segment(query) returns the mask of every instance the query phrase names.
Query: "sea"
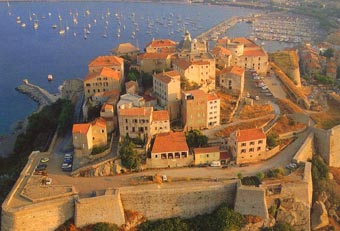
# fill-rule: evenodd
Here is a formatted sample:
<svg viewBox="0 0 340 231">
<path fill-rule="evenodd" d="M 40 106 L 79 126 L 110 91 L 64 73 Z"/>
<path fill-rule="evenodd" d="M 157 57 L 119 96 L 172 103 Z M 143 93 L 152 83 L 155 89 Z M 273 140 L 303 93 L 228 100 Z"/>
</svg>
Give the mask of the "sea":
<svg viewBox="0 0 340 231">
<path fill-rule="evenodd" d="M 235 7 L 200 4 L 138 2 L 0 2 L 0 135 L 6 135 L 12 133 L 16 122 L 24 119 L 37 109 L 37 104 L 28 97 L 16 91 L 15 88 L 21 84 L 24 79 L 47 90 L 52 93 L 58 93 L 58 88 L 66 79 L 77 78 L 83 79 L 87 73 L 87 66 L 90 61 L 97 56 L 110 54 L 110 50 L 120 43 L 129 42 L 143 50 L 146 44 L 155 39 L 167 38 L 177 41 L 181 40 L 187 29 L 193 38 L 206 30 L 222 21 L 234 16 L 245 16 L 262 12 L 258 10 Z M 251 25 L 244 23 L 239 23 L 225 34 L 230 37 L 247 36 L 251 33 Z M 270 50 L 280 49 L 284 44 L 273 43 L 266 46 Z M 46 79 L 50 73 L 53 77 L 53 82 Z M 39 25 L 34 29 L 34 24 Z"/>
</svg>

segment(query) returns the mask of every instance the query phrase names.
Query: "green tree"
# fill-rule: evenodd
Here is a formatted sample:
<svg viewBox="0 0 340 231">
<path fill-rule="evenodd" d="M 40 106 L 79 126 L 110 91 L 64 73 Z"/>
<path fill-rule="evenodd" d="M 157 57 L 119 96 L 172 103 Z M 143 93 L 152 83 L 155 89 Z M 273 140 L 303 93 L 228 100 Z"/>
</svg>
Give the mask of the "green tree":
<svg viewBox="0 0 340 231">
<path fill-rule="evenodd" d="M 154 221 L 148 221 L 143 223 L 138 226 L 138 231 L 188 231 L 190 230 L 186 222 L 183 220 L 179 218 L 169 218 L 171 219 L 166 219 Z"/>
<path fill-rule="evenodd" d="M 139 169 L 141 164 L 141 159 L 137 151 L 133 148 L 135 148 L 135 146 L 132 141 L 128 138 L 126 138 L 119 151 L 122 162 L 123 165 L 127 168 L 131 170 L 135 169 Z"/>
<path fill-rule="evenodd" d="M 65 101 L 62 108 L 61 112 L 58 118 L 58 134 L 62 135 L 63 134 L 64 134 L 69 130 L 71 129 L 73 123 L 74 107 L 71 101 Z"/>
<path fill-rule="evenodd" d="M 277 222 L 279 223 L 277 223 L 272 227 L 263 228 L 262 230 L 265 231 L 293 231 L 297 230 L 291 225 L 286 223 Z"/>
<path fill-rule="evenodd" d="M 206 147 L 208 144 L 208 137 L 202 134 L 202 132 L 198 130 L 190 130 L 190 131 L 186 133 L 186 139 L 189 146 L 190 147 Z"/>
<path fill-rule="evenodd" d="M 130 71 L 127 75 L 127 81 L 137 81 L 137 73 L 136 75 L 135 71 Z"/>
<path fill-rule="evenodd" d="M 119 228 L 116 224 L 112 224 L 104 222 L 98 222 L 100 223 L 96 223 L 93 228 L 94 231 L 118 231 L 119 229 Z"/>
<path fill-rule="evenodd" d="M 334 49 L 332 48 L 328 48 L 327 50 L 322 53 L 322 55 L 328 58 L 334 57 Z"/>
<path fill-rule="evenodd" d="M 260 182 L 261 181 L 262 181 L 265 176 L 266 175 L 262 172 L 258 172 L 256 175 L 256 176 Z"/>
<path fill-rule="evenodd" d="M 270 132 L 267 136 L 267 144 L 269 147 L 273 147 L 277 146 L 278 142 L 278 138 L 279 138 L 278 134 L 275 132 Z"/>
<path fill-rule="evenodd" d="M 237 175 L 238 179 L 242 180 L 243 179 L 243 175 L 240 171 Z"/>
</svg>

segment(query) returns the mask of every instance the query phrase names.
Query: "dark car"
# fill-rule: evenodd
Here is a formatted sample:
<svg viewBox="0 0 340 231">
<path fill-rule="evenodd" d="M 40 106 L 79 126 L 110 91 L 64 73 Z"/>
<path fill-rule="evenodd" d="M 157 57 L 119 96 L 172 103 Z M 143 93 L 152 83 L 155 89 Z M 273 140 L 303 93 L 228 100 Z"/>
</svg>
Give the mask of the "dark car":
<svg viewBox="0 0 340 231">
<path fill-rule="evenodd" d="M 36 168 L 37 172 L 38 171 L 46 170 L 47 166 L 47 164 L 39 164 Z"/>
</svg>

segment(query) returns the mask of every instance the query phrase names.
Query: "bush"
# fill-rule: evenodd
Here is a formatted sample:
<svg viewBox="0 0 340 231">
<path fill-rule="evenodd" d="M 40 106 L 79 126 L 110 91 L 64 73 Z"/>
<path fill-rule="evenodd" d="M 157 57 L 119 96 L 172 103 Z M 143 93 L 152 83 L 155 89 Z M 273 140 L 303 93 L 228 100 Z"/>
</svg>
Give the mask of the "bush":
<svg viewBox="0 0 340 231">
<path fill-rule="evenodd" d="M 93 228 L 94 231 L 118 231 L 119 229 L 119 228 L 116 224 L 112 224 L 104 222 L 99 222 L 101 223 L 96 223 Z"/>
<path fill-rule="evenodd" d="M 245 185 L 250 185 L 259 186 L 261 182 L 260 181 L 256 176 L 252 176 L 248 177 L 243 177 L 241 180 L 242 184 Z"/>
<path fill-rule="evenodd" d="M 256 176 L 260 182 L 262 181 L 265 176 L 266 175 L 262 172 L 258 172 L 256 175 Z"/>
<path fill-rule="evenodd" d="M 270 132 L 267 136 L 267 145 L 272 148 L 278 145 L 278 143 L 279 135 L 275 132 Z"/>
</svg>

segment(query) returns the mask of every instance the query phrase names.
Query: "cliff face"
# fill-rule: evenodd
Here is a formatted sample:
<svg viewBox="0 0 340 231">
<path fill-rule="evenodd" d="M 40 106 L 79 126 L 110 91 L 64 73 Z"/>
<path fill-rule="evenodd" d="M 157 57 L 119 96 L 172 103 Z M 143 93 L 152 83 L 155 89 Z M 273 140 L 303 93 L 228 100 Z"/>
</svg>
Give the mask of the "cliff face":
<svg viewBox="0 0 340 231">
<path fill-rule="evenodd" d="M 286 73 L 289 78 L 294 82 L 297 87 L 301 87 L 300 71 L 299 64 L 299 59 L 298 55 L 296 51 L 286 50 L 282 51 L 279 51 L 270 55 L 273 62 L 279 66 L 282 71 Z"/>
</svg>

